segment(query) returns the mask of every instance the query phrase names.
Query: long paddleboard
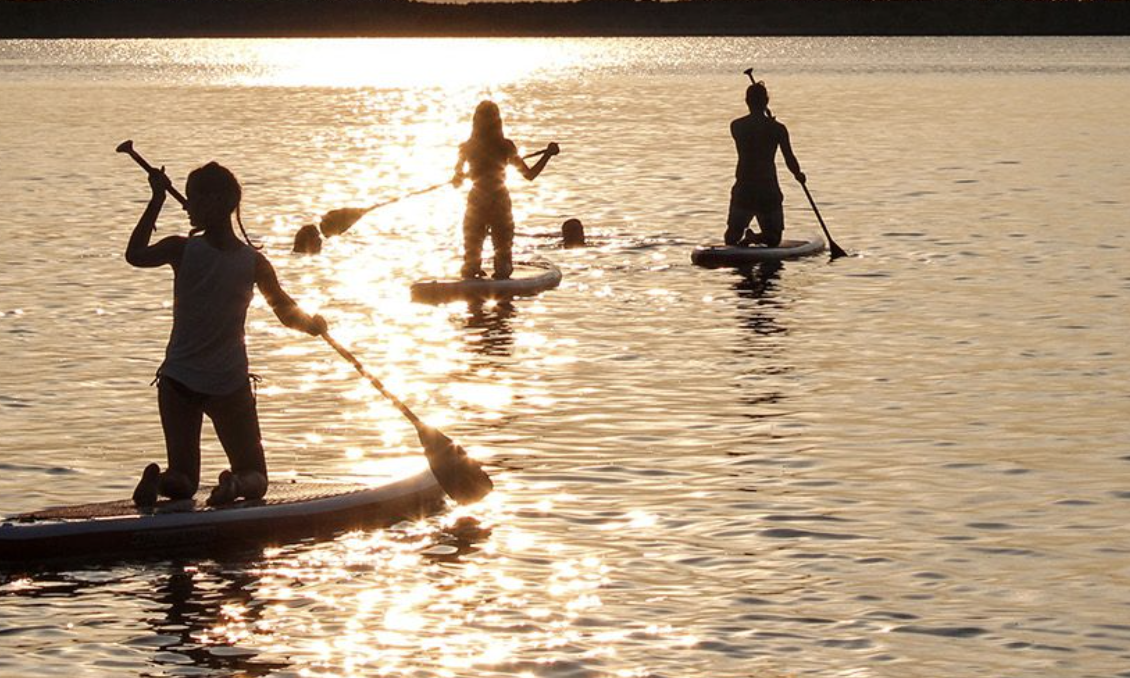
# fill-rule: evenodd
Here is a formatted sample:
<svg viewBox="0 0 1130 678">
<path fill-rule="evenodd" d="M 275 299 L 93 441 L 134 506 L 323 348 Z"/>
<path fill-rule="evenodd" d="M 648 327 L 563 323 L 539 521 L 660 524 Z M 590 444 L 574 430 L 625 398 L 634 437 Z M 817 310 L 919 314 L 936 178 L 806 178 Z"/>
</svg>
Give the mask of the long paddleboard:
<svg viewBox="0 0 1130 678">
<path fill-rule="evenodd" d="M 511 278 L 504 280 L 496 280 L 488 278 L 434 280 L 419 281 L 411 285 L 411 299 L 416 302 L 436 304 L 460 300 L 479 300 L 529 296 L 533 296 L 554 288 L 560 284 L 562 277 L 561 271 L 549 261 L 542 259 L 517 264 Z"/>
<path fill-rule="evenodd" d="M 825 242 L 818 236 L 808 240 L 784 240 L 776 247 L 752 246 L 748 247 L 720 246 L 698 247 L 691 252 L 691 263 L 707 268 L 730 267 L 740 267 L 758 263 L 779 261 L 804 257 L 820 253 L 825 249 Z"/>
<path fill-rule="evenodd" d="M 272 482 L 265 498 L 213 508 L 204 504 L 210 488 L 201 488 L 195 500 L 162 501 L 150 509 L 139 510 L 128 500 L 61 507 L 7 517 L 0 525 L 0 563 L 25 563 L 132 555 L 163 555 L 171 551 L 217 547 L 262 546 L 333 534 L 360 527 L 384 525 L 437 512 L 445 505 L 445 494 L 429 470 L 376 487 L 356 484 L 311 482 Z"/>
</svg>

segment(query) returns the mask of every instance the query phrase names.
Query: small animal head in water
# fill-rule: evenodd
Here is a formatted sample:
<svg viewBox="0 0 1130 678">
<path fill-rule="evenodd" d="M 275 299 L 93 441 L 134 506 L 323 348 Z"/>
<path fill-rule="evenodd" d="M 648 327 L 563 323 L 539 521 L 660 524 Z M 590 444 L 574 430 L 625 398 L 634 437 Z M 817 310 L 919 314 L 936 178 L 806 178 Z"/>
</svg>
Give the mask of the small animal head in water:
<svg viewBox="0 0 1130 678">
<path fill-rule="evenodd" d="M 213 223 L 230 223 L 230 215 L 237 210 L 240 204 L 242 192 L 239 182 L 230 170 L 213 161 L 191 172 L 186 181 L 186 209 L 193 227 L 198 230 L 206 230 Z"/>
<path fill-rule="evenodd" d="M 747 87 L 745 99 L 751 113 L 758 113 L 763 111 L 767 108 L 769 101 L 769 95 L 764 82 L 758 81 Z"/>
<path fill-rule="evenodd" d="M 320 253 L 323 244 L 321 235 L 317 226 L 312 224 L 308 224 L 301 227 L 297 232 L 294 239 L 293 252 L 297 253 L 316 254 Z"/>
<path fill-rule="evenodd" d="M 472 127 L 472 138 L 481 139 L 500 139 L 504 137 L 500 109 L 493 101 L 485 100 L 478 104 L 473 116 Z"/>
<path fill-rule="evenodd" d="M 574 218 L 570 218 L 563 223 L 561 228 L 563 241 L 563 246 L 566 248 L 580 247 L 585 245 L 585 238 L 583 224 L 579 219 Z"/>
</svg>

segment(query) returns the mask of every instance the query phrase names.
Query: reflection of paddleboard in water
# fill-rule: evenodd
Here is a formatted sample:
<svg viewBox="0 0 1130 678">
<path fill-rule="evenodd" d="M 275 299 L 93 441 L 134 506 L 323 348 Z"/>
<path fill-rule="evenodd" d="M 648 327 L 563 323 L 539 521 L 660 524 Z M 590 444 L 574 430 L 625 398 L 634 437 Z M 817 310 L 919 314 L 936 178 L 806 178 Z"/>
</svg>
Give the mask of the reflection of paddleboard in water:
<svg viewBox="0 0 1130 678">
<path fill-rule="evenodd" d="M 240 502 L 211 508 L 193 500 L 161 501 L 151 509 L 138 510 L 130 500 L 62 507 L 8 517 L 0 527 L 0 562 L 34 562 L 53 559 L 78 559 L 114 555 L 162 555 L 180 549 L 276 544 L 336 533 L 365 526 L 388 525 L 407 518 L 415 518 L 439 511 L 445 504 L 445 494 L 430 471 L 425 470 L 415 475 L 375 487 L 357 484 L 312 482 L 272 483 L 266 496 L 261 500 Z"/>
<path fill-rule="evenodd" d="M 413 301 L 436 304 L 459 300 L 493 299 L 528 296 L 533 296 L 558 286 L 562 278 L 561 271 L 549 261 L 542 259 L 516 264 L 511 278 L 503 280 L 496 280 L 489 278 L 457 279 L 418 281 L 411 286 L 411 297 Z"/>
<path fill-rule="evenodd" d="M 808 240 L 783 240 L 778 247 L 753 246 L 749 247 L 718 246 L 706 247 L 696 247 L 691 254 L 691 260 L 694 264 L 708 268 L 727 267 L 737 267 L 759 263 L 799 258 L 820 253 L 825 249 L 825 242 L 818 236 Z"/>
</svg>

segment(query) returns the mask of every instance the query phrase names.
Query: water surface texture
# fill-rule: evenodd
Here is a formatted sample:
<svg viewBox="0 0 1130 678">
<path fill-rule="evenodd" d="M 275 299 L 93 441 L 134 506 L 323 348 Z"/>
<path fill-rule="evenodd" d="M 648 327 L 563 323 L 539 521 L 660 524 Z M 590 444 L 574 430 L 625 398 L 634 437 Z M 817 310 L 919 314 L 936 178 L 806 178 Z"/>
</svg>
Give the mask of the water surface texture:
<svg viewBox="0 0 1130 678">
<path fill-rule="evenodd" d="M 126 138 L 180 183 L 190 169 L 215 158 L 243 179 L 245 221 L 301 305 L 325 314 L 335 334 L 417 411 L 487 462 L 498 487 L 486 502 L 409 524 L 221 558 L 170 558 L 0 574 L 0 676 L 744 677 L 1130 676 L 1130 234 L 1130 125 L 1130 39 L 794 39 L 106 41 L 0 42 L 0 514 L 126 496 L 144 463 L 164 456 L 152 379 L 170 330 L 171 271 L 131 269 L 121 252 L 149 194 L 144 174 L 114 147 Z M 371 204 L 447 179 L 476 102 L 488 96 L 501 105 L 509 134 L 525 153 L 557 140 L 564 151 L 532 185 L 512 175 L 519 257 L 547 256 L 565 271 L 559 290 L 510 304 L 421 306 L 408 299 L 412 280 L 458 271 L 463 192 L 446 188 L 373 212 L 315 258 L 289 254 L 293 232 L 331 208 Z M 252 369 L 264 377 L 259 408 L 274 476 L 380 478 L 419 466 L 421 452 L 410 425 L 321 341 L 283 328 L 259 299 L 248 318 Z M 818 257 L 745 273 L 692 267 L 690 248 L 721 238 L 734 159 L 727 123 L 743 113 L 744 67 L 765 79 L 833 236 L 852 258 Z M 820 231 L 798 185 L 785 182 L 787 234 Z M 549 237 L 567 217 L 583 219 L 594 244 L 560 251 Z M 188 223 L 169 201 L 157 235 L 186 232 Z M 205 476 L 215 477 L 224 456 L 206 426 Z M 467 515 L 492 532 L 461 540 L 449 527 Z"/>
</svg>

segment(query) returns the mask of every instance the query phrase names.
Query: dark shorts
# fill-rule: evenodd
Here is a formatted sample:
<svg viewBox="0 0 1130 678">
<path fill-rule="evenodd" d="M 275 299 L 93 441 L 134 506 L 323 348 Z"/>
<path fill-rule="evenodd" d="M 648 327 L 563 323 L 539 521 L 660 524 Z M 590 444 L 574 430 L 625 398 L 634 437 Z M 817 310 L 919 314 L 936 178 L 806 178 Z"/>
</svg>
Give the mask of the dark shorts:
<svg viewBox="0 0 1130 678">
<path fill-rule="evenodd" d="M 759 200 L 745 188 L 735 186 L 731 193 L 731 198 L 724 241 L 726 245 L 733 246 L 738 244 L 747 229 L 755 218 L 761 234 L 761 243 L 771 247 L 779 246 L 782 238 L 784 227 L 783 205 L 779 190 L 762 192 L 767 198 Z"/>
<path fill-rule="evenodd" d="M 744 210 L 731 208 L 727 222 L 727 229 L 724 237 L 726 245 L 733 246 L 737 245 L 755 217 L 756 218 L 761 236 L 761 243 L 770 247 L 775 247 L 780 244 L 783 234 L 784 226 L 783 209 L 779 206 L 776 210 L 768 212 L 752 212 Z"/>
<path fill-rule="evenodd" d="M 201 462 L 200 439 L 204 414 L 209 417 L 226 454 L 232 472 L 257 471 L 265 475 L 267 471 L 256 406 L 256 398 L 250 382 L 232 393 L 221 395 L 202 394 L 167 376 L 160 376 L 158 383 L 158 403 L 165 436 L 169 471 L 181 473 L 189 479 L 194 491 L 199 486 Z"/>
</svg>

